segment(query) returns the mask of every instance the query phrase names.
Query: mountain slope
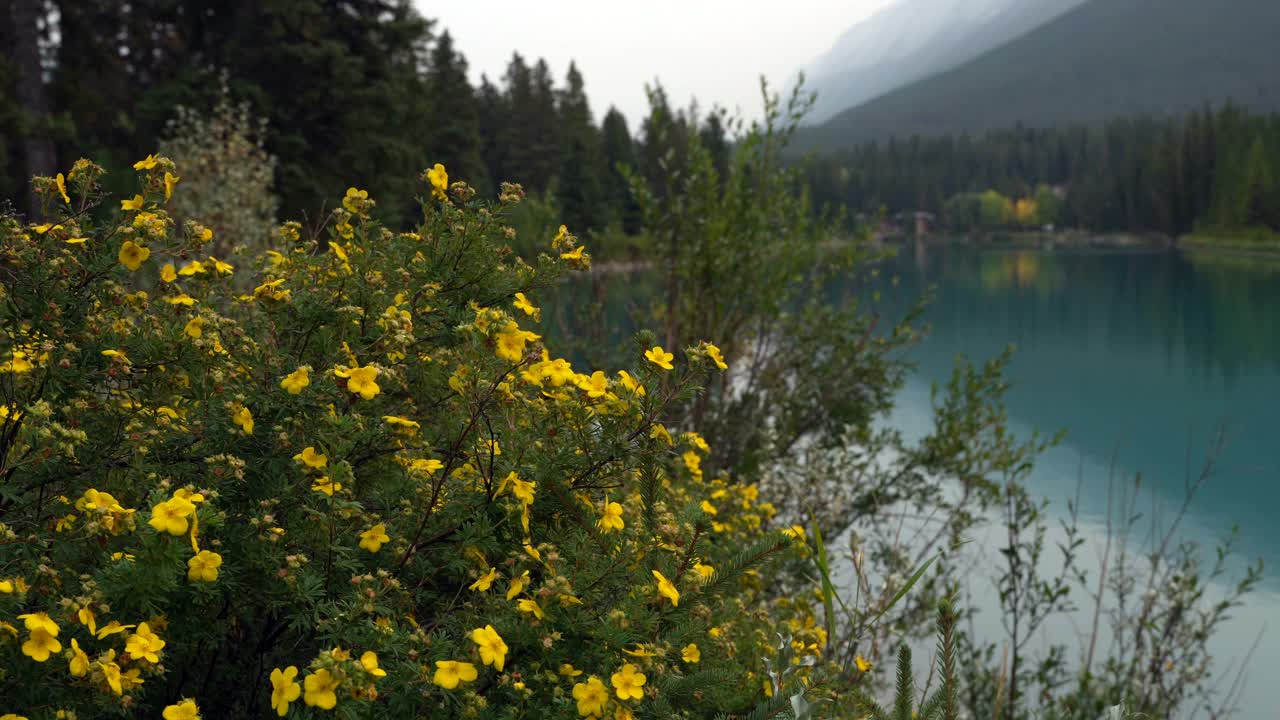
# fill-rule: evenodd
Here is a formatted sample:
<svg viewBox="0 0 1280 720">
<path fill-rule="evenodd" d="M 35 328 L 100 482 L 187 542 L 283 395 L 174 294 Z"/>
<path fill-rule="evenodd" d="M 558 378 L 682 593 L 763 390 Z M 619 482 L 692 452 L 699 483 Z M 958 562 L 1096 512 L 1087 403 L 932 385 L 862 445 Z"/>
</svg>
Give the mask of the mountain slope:
<svg viewBox="0 0 1280 720">
<path fill-rule="evenodd" d="M 821 122 L 842 111 L 909 83 L 952 68 L 1025 33 L 1080 4 L 1084 0 L 900 0 L 850 29 L 807 70 L 811 87 L 819 92 L 811 121 Z"/>
<path fill-rule="evenodd" d="M 833 148 L 872 138 L 965 131 L 971 132 L 1015 125 L 1056 126 L 1096 122 L 1115 115 L 1176 113 L 1208 103 L 1230 101 L 1259 110 L 1280 110 L 1280 47 L 1274 39 L 1280 34 L 1280 1 L 1266 0 L 1091 0 L 1083 5 L 1009 43 L 955 69 L 904 87 L 844 112 L 799 138 L 804 147 Z"/>
</svg>

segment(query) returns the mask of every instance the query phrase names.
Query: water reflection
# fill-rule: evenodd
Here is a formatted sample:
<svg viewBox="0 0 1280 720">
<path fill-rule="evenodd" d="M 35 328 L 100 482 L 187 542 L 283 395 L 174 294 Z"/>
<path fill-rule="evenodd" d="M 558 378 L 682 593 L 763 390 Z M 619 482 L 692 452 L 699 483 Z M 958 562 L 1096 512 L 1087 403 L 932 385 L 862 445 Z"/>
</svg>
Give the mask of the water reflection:
<svg viewBox="0 0 1280 720">
<path fill-rule="evenodd" d="M 1167 505 L 1181 501 L 1189 473 L 1199 472 L 1217 431 L 1226 430 L 1227 444 L 1208 488 L 1193 505 L 1193 527 L 1206 536 L 1195 539 L 1211 544 L 1238 523 L 1246 556 L 1280 562 L 1280 528 L 1270 518 L 1280 498 L 1280 442 L 1275 423 L 1276 404 L 1280 399 L 1280 274 L 1273 268 L 1163 253 L 988 251 L 954 247 L 904 252 L 885 269 L 899 278 L 895 289 L 882 295 L 885 312 L 892 315 L 931 285 L 937 297 L 926 313 L 933 333 L 911 356 L 920 366 L 913 385 L 946 378 L 958 353 L 978 361 L 994 356 L 1010 343 L 1018 347 L 1010 371 L 1009 416 L 1016 425 L 1048 431 L 1066 428 L 1068 440 L 1044 459 L 1031 482 L 1050 499 L 1074 493 L 1077 469 L 1086 468 L 1083 512 L 1096 517 L 1106 512 L 1106 485 L 1113 461 L 1119 476 L 1141 473 L 1147 486 Z"/>
</svg>

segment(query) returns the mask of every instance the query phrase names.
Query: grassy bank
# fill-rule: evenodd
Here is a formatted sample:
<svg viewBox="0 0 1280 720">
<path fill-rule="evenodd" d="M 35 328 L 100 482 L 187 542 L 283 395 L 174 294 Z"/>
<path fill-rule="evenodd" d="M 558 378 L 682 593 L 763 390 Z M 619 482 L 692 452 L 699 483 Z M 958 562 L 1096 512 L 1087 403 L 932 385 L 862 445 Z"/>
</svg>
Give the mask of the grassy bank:
<svg viewBox="0 0 1280 720">
<path fill-rule="evenodd" d="M 1178 249 L 1200 252 L 1227 252 L 1253 255 L 1270 258 L 1280 259 L 1280 234 L 1267 228 L 1252 228 L 1248 229 L 1209 229 L 1180 237 L 1177 243 Z"/>
</svg>

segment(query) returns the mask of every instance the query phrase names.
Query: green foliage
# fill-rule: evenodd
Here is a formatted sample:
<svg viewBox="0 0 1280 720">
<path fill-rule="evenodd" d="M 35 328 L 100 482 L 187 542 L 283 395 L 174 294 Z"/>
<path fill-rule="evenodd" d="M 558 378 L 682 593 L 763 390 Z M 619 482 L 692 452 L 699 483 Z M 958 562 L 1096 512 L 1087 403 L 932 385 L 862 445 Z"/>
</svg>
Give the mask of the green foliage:
<svg viewBox="0 0 1280 720">
<path fill-rule="evenodd" d="M 775 628 L 791 627 L 795 665 L 768 691 L 801 702 L 824 641 L 809 605 L 766 592 L 773 566 L 801 558 L 795 540 L 771 528 L 775 511 L 754 488 L 698 468 L 710 449 L 690 426 L 664 427 L 720 371 L 707 344 L 690 342 L 669 371 L 645 355 L 651 336 L 641 333 L 622 372 L 581 372 L 551 354 L 533 331 L 540 293 L 591 262 L 572 233 L 544 235 L 546 252 L 526 264 L 507 249 L 509 213 L 522 194 L 509 185 L 495 204 L 460 183 L 421 202 L 416 224 L 396 232 L 373 218 L 377 197 L 349 190 L 316 238 L 291 221 L 275 229 L 272 248 L 229 264 L 209 252 L 203 225 L 172 221 L 165 178 L 189 173 L 161 156 L 145 160 L 135 177 L 142 199 L 125 207 L 101 189 L 102 168 L 81 160 L 59 181 L 37 177 L 36 188 L 56 226 L 26 226 L 10 215 L 0 219 L 0 294 L 0 688 L 0 710 L 36 717 L 172 716 L 190 699 L 207 718 L 267 716 L 275 686 L 298 717 L 410 717 L 429 707 L 433 717 L 556 718 L 574 717 L 707 718 L 767 706 L 764 680 Z"/>
<path fill-rule="evenodd" d="M 1098 232 L 1157 232 L 1178 236 L 1200 228 L 1235 229 L 1250 227 L 1280 228 L 1279 201 L 1274 178 L 1280 177 L 1280 121 L 1273 115 L 1250 115 L 1231 105 L 1201 110 L 1174 119 L 1116 118 L 1096 127 L 1040 128 L 1019 127 L 975 136 L 962 135 L 868 143 L 817 158 L 806 165 L 807 184 L 818 206 L 844 206 L 865 216 L 875 216 L 883 205 L 892 213 L 922 210 L 941 214 L 949 228 L 961 231 L 1000 225 L 993 207 L 984 218 L 980 194 L 991 191 L 1013 200 L 1034 200 L 1036 224 L 1075 227 Z"/>
<path fill-rule="evenodd" d="M 266 249 L 273 233 L 278 202 L 272 191 L 277 161 L 264 149 L 265 123 L 253 116 L 247 103 L 233 104 L 225 83 L 217 103 L 208 115 L 183 106 L 176 108 L 176 117 L 168 127 L 168 137 L 160 142 L 159 151 L 183 168 L 191 168 L 181 185 L 183 191 L 175 196 L 170 204 L 172 214 L 179 223 L 185 220 L 199 221 L 213 232 L 212 253 L 222 257 L 240 244 L 256 255 Z"/>
</svg>

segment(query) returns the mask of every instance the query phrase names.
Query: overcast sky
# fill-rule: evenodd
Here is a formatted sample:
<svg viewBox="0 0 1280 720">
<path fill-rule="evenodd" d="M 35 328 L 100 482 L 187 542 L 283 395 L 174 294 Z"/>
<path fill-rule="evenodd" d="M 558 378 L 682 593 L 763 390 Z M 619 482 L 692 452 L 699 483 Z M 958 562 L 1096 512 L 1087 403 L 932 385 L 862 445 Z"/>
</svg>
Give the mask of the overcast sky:
<svg viewBox="0 0 1280 720">
<path fill-rule="evenodd" d="M 786 83 L 798 70 L 827 50 L 844 30 L 893 0 L 792 0 L 785 2 L 758 0 L 651 0 L 641 3 L 630 0 L 455 0 L 447 3 L 415 0 L 423 15 L 438 20 L 436 30 L 448 29 L 468 62 L 474 82 L 484 73 L 498 83 L 514 50 L 520 52 L 531 64 L 540 56 L 548 61 L 559 86 L 571 59 L 578 62 L 597 122 L 612 104 L 625 114 L 632 129 L 647 110 L 644 84 L 658 78 L 675 104 L 683 108 L 695 96 L 703 108 L 717 104 L 755 118 L 760 111 L 759 76 L 763 73 L 775 87 Z"/>
</svg>

